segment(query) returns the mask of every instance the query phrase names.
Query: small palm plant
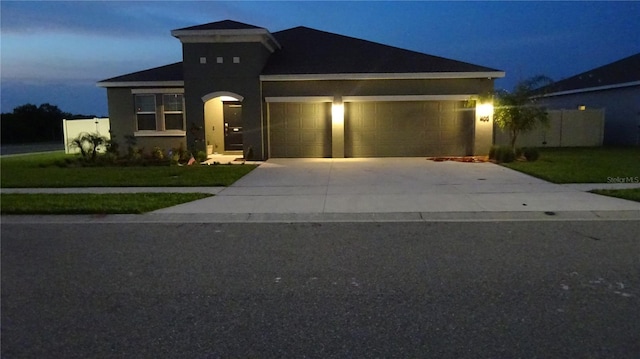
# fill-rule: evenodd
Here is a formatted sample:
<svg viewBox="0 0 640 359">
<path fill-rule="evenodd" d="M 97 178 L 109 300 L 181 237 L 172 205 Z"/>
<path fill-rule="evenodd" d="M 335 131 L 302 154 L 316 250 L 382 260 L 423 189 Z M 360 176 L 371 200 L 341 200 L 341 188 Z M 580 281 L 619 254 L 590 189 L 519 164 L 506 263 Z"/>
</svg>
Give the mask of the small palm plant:
<svg viewBox="0 0 640 359">
<path fill-rule="evenodd" d="M 109 142 L 109 139 L 96 133 L 89 133 L 83 132 L 75 138 L 69 143 L 72 148 L 78 148 L 80 152 L 83 159 L 90 162 L 95 162 L 97 158 L 98 150 L 101 146 L 107 146 Z"/>
</svg>

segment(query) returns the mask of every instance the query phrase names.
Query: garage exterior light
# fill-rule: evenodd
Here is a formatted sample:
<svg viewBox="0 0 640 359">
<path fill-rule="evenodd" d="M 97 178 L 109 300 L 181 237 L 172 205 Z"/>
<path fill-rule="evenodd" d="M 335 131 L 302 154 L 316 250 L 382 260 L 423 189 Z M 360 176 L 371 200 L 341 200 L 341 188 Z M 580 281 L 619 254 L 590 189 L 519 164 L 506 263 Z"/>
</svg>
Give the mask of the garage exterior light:
<svg viewBox="0 0 640 359">
<path fill-rule="evenodd" d="M 490 119 L 493 114 L 493 104 L 489 103 L 481 103 L 483 104 L 479 104 L 476 108 L 477 116 L 479 117 L 480 121 L 486 122 L 490 121 Z"/>
</svg>

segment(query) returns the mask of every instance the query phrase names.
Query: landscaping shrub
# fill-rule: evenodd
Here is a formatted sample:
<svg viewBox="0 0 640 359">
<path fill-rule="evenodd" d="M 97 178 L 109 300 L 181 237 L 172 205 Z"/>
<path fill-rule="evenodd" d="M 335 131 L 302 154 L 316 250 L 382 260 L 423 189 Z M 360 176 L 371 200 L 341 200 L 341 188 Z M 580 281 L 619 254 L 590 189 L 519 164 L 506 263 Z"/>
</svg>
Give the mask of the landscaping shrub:
<svg viewBox="0 0 640 359">
<path fill-rule="evenodd" d="M 509 146 L 499 146 L 495 151 L 495 161 L 499 163 L 506 163 L 513 162 L 515 159 L 515 154 L 511 147 Z"/>
<path fill-rule="evenodd" d="M 128 147 L 127 158 L 130 162 L 141 162 L 143 158 L 143 153 L 144 149 L 134 145 L 135 146 L 130 146 Z"/>
<path fill-rule="evenodd" d="M 520 147 L 516 147 L 514 152 L 515 156 L 516 160 L 517 159 L 523 156 L 523 152 L 525 148 Z"/>
<path fill-rule="evenodd" d="M 187 151 L 182 143 L 181 143 L 179 147 L 175 148 L 172 148 L 169 153 L 170 153 L 171 160 L 176 163 L 187 162 L 191 157 L 191 152 Z"/>
<path fill-rule="evenodd" d="M 491 160 L 495 160 L 496 158 L 496 153 L 499 147 L 500 146 L 494 145 L 490 147 L 489 154 L 489 159 Z"/>
<path fill-rule="evenodd" d="M 197 162 L 202 162 L 207 160 L 207 156 L 205 152 L 203 151 L 198 151 L 196 154 L 195 159 L 196 157 Z"/>
<path fill-rule="evenodd" d="M 70 148 L 78 148 L 83 159 L 88 162 L 95 162 L 98 156 L 98 153 L 101 148 L 105 150 L 109 140 L 104 136 L 102 136 L 97 133 L 89 133 L 83 132 L 75 138 L 70 141 Z"/>
<path fill-rule="evenodd" d="M 152 152 L 151 155 L 152 159 L 155 160 L 162 160 L 164 159 L 164 155 L 163 150 L 159 147 L 155 146 L 157 147 L 154 147 Z"/>
<path fill-rule="evenodd" d="M 523 149 L 522 153 L 526 160 L 531 162 L 536 161 L 539 157 L 539 151 L 537 148 L 533 147 L 528 147 Z"/>
</svg>

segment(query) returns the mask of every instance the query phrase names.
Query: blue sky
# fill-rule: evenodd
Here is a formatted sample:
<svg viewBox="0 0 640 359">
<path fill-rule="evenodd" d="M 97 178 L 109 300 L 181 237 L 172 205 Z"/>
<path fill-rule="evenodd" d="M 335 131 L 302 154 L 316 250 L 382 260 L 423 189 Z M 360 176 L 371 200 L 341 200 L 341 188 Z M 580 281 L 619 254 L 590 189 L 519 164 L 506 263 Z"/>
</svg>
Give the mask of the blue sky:
<svg viewBox="0 0 640 359">
<path fill-rule="evenodd" d="M 558 80 L 625 57 L 640 52 L 640 1 L 614 2 L 501 2 L 359 1 L 355 2 L 275 1 L 181 1 L 70 1 L 66 2 L 38 1 L 2 1 L 0 5 L 1 87 L 1 112 L 7 112 L 24 103 L 53 103 L 66 112 L 107 115 L 106 90 L 94 86 L 97 81 L 131 72 L 181 61 L 181 43 L 169 34 L 172 29 L 229 19 L 264 27 L 273 32 L 301 25 L 504 70 L 508 76 L 495 84 L 499 88 L 511 88 L 518 80 L 539 74 L 544 74 Z"/>
</svg>

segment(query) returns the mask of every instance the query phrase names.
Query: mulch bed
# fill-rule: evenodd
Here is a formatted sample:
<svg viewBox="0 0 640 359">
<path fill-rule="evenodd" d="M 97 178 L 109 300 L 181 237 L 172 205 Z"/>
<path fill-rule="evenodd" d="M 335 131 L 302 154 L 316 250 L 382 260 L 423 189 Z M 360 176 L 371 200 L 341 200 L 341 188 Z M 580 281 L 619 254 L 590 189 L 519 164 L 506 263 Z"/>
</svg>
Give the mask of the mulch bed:
<svg viewBox="0 0 640 359">
<path fill-rule="evenodd" d="M 461 162 L 476 163 L 489 162 L 488 156 L 461 156 L 459 157 L 428 157 L 425 159 L 430 160 L 431 160 L 435 162 L 452 161 Z"/>
</svg>

